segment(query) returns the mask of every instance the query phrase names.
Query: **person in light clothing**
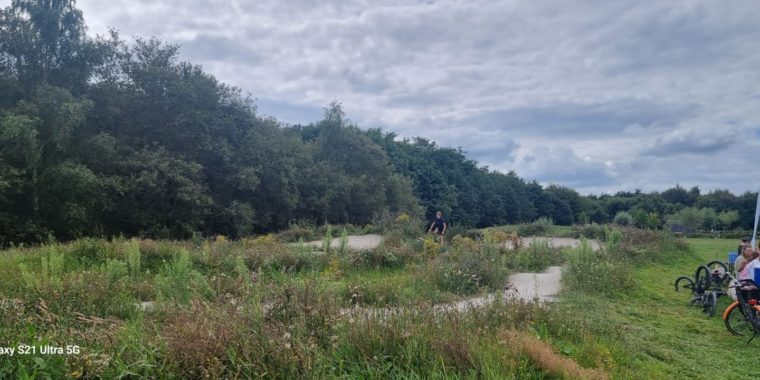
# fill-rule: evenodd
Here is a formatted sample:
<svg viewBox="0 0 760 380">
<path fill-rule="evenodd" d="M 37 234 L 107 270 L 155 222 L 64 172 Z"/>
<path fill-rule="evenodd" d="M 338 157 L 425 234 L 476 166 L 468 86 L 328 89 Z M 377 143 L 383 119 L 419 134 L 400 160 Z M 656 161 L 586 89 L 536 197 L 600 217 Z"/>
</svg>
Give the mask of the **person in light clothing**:
<svg viewBox="0 0 760 380">
<path fill-rule="evenodd" d="M 748 245 L 739 246 L 742 250 L 738 251 L 740 255 L 737 258 L 734 263 L 735 271 L 739 274 L 741 280 L 741 274 L 745 266 L 751 261 L 753 256 L 753 252 L 752 248 Z"/>
<path fill-rule="evenodd" d="M 740 280 L 751 280 L 756 283 L 760 282 L 760 278 L 755 279 L 755 268 L 760 268 L 760 253 L 756 250 L 752 252 L 752 258 L 753 258 L 750 262 L 746 264 L 741 272 L 740 276 Z"/>
</svg>

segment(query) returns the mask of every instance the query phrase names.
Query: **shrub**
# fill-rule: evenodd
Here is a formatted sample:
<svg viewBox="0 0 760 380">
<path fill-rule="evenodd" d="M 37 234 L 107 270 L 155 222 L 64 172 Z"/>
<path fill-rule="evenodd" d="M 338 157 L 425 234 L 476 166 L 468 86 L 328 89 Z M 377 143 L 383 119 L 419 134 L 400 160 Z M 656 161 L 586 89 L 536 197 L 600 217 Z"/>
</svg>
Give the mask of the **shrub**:
<svg viewBox="0 0 760 380">
<path fill-rule="evenodd" d="M 128 264 L 118 259 L 108 259 L 103 269 L 104 272 L 108 281 L 109 288 L 113 287 L 119 280 L 125 277 L 129 274 Z"/>
<path fill-rule="evenodd" d="M 141 267 L 141 254 L 138 240 L 132 239 L 125 243 L 124 248 L 124 254 L 129 274 L 131 276 L 135 278 L 140 275 Z"/>
<path fill-rule="evenodd" d="M 279 233 L 278 235 L 281 240 L 287 242 L 295 242 L 299 240 L 310 241 L 317 239 L 317 235 L 313 226 L 305 225 L 291 224 L 288 229 Z"/>
<path fill-rule="evenodd" d="M 521 236 L 546 236 L 553 225 L 552 220 L 547 218 L 540 218 L 532 223 L 519 225 L 516 232 Z"/>
<path fill-rule="evenodd" d="M 621 226 L 629 226 L 633 225 L 633 218 L 631 214 L 627 212 L 623 211 L 619 211 L 615 216 L 613 220 L 614 223 Z"/>
<path fill-rule="evenodd" d="M 42 256 L 40 259 L 40 272 L 36 273 L 29 270 L 26 265 L 22 263 L 18 265 L 21 273 L 23 282 L 26 288 L 42 293 L 53 291 L 59 291 L 63 288 L 61 279 L 63 274 L 64 264 L 64 255 L 59 249 L 58 245 L 54 244 L 50 244 L 42 247 Z"/>
<path fill-rule="evenodd" d="M 322 252 L 327 253 L 329 253 L 331 248 L 332 233 L 332 229 L 330 225 L 327 225 L 325 232 L 322 238 Z"/>
<path fill-rule="evenodd" d="M 549 239 L 534 239 L 529 246 L 518 250 L 516 253 L 509 256 L 510 260 L 509 267 L 516 269 L 530 271 L 541 271 L 552 265 L 558 265 L 564 261 L 561 249 L 552 247 L 549 243 Z"/>
<path fill-rule="evenodd" d="M 456 235 L 452 240 L 452 244 L 451 248 L 454 255 L 459 255 L 463 254 L 467 252 L 473 252 L 478 250 L 478 244 L 471 238 L 460 235 Z"/>
<path fill-rule="evenodd" d="M 343 227 L 339 241 L 339 253 L 341 254 L 345 254 L 348 248 L 348 234 L 347 230 Z"/>
<path fill-rule="evenodd" d="M 434 284 L 441 290 L 459 294 L 474 294 L 484 287 L 494 290 L 503 288 L 506 278 L 506 269 L 498 262 L 499 257 L 495 255 L 490 256 L 479 252 L 465 252 L 456 256 L 441 256 L 429 261 L 425 268 L 425 272 L 430 278 L 430 282 Z"/>
<path fill-rule="evenodd" d="M 477 229 L 470 229 L 461 234 L 463 235 L 462 236 L 469 238 L 473 240 L 478 240 L 483 238 L 483 233 L 481 230 Z"/>
<path fill-rule="evenodd" d="M 67 255 L 78 260 L 81 263 L 87 265 L 92 265 L 100 263 L 104 263 L 107 258 L 115 256 L 113 252 L 113 247 L 107 242 L 89 238 L 74 241 L 70 246 Z"/>
<path fill-rule="evenodd" d="M 396 217 L 394 223 L 397 224 L 407 223 L 411 221 L 411 218 L 407 213 L 403 212 Z"/>
<path fill-rule="evenodd" d="M 186 249 L 181 249 L 172 262 L 165 264 L 160 274 L 156 276 L 156 292 L 159 299 L 165 301 L 171 301 L 176 305 L 186 305 L 195 295 L 201 295 L 208 299 L 213 298 L 213 292 L 205 278 L 197 271 L 192 269 L 192 263 L 189 254 Z"/>
<path fill-rule="evenodd" d="M 606 240 L 606 231 L 604 226 L 594 223 L 588 225 L 574 225 L 571 232 L 571 237 L 576 238 L 597 239 L 602 241 Z"/>
<path fill-rule="evenodd" d="M 567 263 L 563 270 L 562 281 L 568 289 L 582 292 L 604 294 L 610 296 L 619 295 L 620 292 L 629 289 L 634 285 L 630 262 L 612 254 L 607 250 L 594 251 L 584 238 L 580 245 L 569 252 Z"/>
</svg>

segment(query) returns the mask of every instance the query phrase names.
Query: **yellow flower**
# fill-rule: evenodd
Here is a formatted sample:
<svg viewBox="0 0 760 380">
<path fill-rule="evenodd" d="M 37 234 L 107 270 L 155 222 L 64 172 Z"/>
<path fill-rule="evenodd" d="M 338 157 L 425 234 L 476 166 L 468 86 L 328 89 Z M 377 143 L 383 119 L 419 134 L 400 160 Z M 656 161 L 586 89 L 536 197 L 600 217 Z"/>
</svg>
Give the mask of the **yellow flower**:
<svg viewBox="0 0 760 380">
<path fill-rule="evenodd" d="M 401 212 L 403 213 L 399 214 L 395 220 L 395 223 L 406 223 L 410 221 L 411 219 L 411 218 L 407 213 Z"/>
</svg>

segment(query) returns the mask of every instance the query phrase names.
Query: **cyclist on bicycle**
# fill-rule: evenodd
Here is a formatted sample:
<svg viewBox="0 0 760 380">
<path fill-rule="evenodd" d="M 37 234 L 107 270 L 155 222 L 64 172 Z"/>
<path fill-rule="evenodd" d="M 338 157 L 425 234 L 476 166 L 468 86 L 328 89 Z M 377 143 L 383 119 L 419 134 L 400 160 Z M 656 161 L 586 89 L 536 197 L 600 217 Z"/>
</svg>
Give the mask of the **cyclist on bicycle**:
<svg viewBox="0 0 760 380">
<path fill-rule="evenodd" d="M 444 235 L 447 228 L 447 224 L 445 219 L 444 219 L 441 211 L 437 211 L 435 219 L 432 222 L 428 231 L 429 233 L 431 232 L 436 235 L 437 235 L 439 243 L 443 246 L 444 240 Z"/>
</svg>

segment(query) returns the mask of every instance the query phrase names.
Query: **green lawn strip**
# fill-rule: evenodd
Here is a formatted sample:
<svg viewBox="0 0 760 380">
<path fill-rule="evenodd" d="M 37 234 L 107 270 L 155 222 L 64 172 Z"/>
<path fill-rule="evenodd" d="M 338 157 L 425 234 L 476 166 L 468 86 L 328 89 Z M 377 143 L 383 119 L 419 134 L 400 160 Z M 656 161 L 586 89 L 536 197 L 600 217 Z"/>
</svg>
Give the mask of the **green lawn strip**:
<svg viewBox="0 0 760 380">
<path fill-rule="evenodd" d="M 674 291 L 673 282 L 678 275 L 692 275 L 697 266 L 717 258 L 722 259 L 735 244 L 735 240 L 694 239 L 689 241 L 693 252 L 661 263 L 654 263 L 635 270 L 637 288 L 625 295 L 610 299 L 588 295 L 564 293 L 559 304 L 571 313 L 582 313 L 582 319 L 591 332 L 593 341 L 610 349 L 614 362 L 610 369 L 615 378 L 623 378 L 755 378 L 760 370 L 759 340 L 745 345 L 747 338 L 734 337 L 727 332 L 720 315 L 730 302 L 729 298 L 721 296 L 716 317 L 708 319 L 699 308 L 685 306 L 691 293 Z M 569 334 L 558 334 L 554 342 L 556 348 L 565 344 L 578 344 L 578 339 L 568 339 Z M 576 357 L 579 362 L 584 363 L 584 357 Z"/>
</svg>

